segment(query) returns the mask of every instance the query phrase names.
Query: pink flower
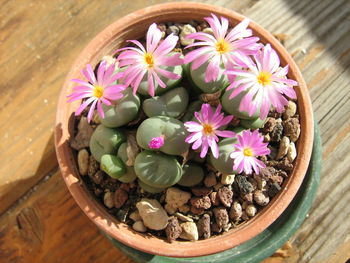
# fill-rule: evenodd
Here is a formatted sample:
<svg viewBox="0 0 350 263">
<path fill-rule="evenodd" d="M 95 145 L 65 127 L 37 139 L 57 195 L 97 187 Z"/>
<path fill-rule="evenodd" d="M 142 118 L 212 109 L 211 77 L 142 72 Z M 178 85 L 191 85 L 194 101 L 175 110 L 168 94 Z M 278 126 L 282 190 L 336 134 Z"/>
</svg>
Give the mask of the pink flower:
<svg viewBox="0 0 350 263">
<path fill-rule="evenodd" d="M 260 156 L 265 155 L 270 153 L 270 151 L 267 147 L 268 143 L 263 142 L 264 137 L 259 134 L 258 129 L 252 132 L 249 130 L 242 131 L 242 135 L 239 134 L 237 135 L 238 143 L 234 144 L 235 150 L 229 155 L 234 161 L 233 169 L 241 173 L 243 171 L 247 174 L 251 174 L 253 169 L 256 174 L 259 174 L 259 169 L 266 167 L 264 163 L 256 158 L 256 156 Z"/>
<path fill-rule="evenodd" d="M 160 136 L 158 137 L 153 137 L 149 143 L 149 145 L 148 143 L 149 148 L 153 149 L 157 149 L 161 148 L 164 144 L 164 136 Z"/>
<path fill-rule="evenodd" d="M 192 69 L 194 70 L 201 66 L 205 62 L 210 61 L 205 73 L 205 81 L 208 82 L 214 81 L 218 78 L 220 66 L 224 64 L 225 68 L 228 69 L 240 64 L 242 59 L 249 55 L 254 54 L 261 48 L 261 44 L 256 43 L 260 39 L 257 37 L 252 37 L 252 30 L 247 28 L 249 23 L 249 19 L 245 19 L 228 32 L 229 23 L 227 19 L 221 16 L 221 23 L 216 16 L 212 14 L 212 17 L 204 18 L 209 24 L 214 33 L 214 36 L 201 32 L 194 33 L 187 36 L 187 38 L 199 40 L 201 41 L 187 46 L 186 48 L 201 46 L 203 46 L 190 52 L 185 57 L 185 63 L 189 63 L 192 62 Z"/>
<path fill-rule="evenodd" d="M 218 159 L 219 153 L 217 144 L 218 140 L 218 136 L 225 137 L 231 137 L 235 136 L 235 133 L 231 131 L 225 131 L 219 130 L 221 126 L 227 125 L 231 121 L 233 117 L 232 115 L 224 117 L 224 113 L 221 113 L 221 105 L 219 105 L 214 113 L 213 112 L 209 104 L 203 104 L 201 108 L 201 112 L 195 112 L 194 114 L 198 122 L 190 121 L 184 123 L 187 130 L 191 133 L 184 141 L 190 144 L 193 142 L 192 149 L 197 150 L 201 145 L 201 150 L 200 157 L 203 158 L 206 156 L 209 147 L 210 147 L 214 157 Z"/>
<path fill-rule="evenodd" d="M 245 64 L 248 69 L 231 69 L 226 71 L 227 74 L 236 75 L 234 76 L 240 77 L 231 83 L 227 90 L 234 89 L 229 98 L 233 98 L 243 91 L 248 90 L 247 94 L 243 98 L 240 105 L 239 110 L 248 112 L 251 117 L 260 106 L 260 118 L 264 120 L 267 116 L 271 105 L 275 108 L 277 112 L 282 112 L 285 106 L 288 102 L 284 95 L 285 95 L 292 99 L 296 99 L 296 94 L 293 87 L 298 84 L 296 81 L 287 79 L 288 65 L 283 68 L 280 68 L 280 61 L 275 49 L 274 51 L 268 43 L 265 47 L 254 56 L 255 63 L 249 58 L 245 59 Z"/>
<path fill-rule="evenodd" d="M 119 99 L 123 97 L 122 91 L 126 89 L 126 85 L 114 84 L 114 82 L 122 77 L 122 73 L 118 73 L 114 74 L 115 65 L 113 64 L 106 68 L 106 62 L 102 61 L 97 71 L 97 79 L 91 65 L 89 64 L 81 71 L 83 75 L 87 78 L 88 82 L 78 79 L 70 80 L 77 83 L 81 85 L 73 87 L 73 93 L 68 96 L 69 98 L 68 102 L 84 99 L 84 101 L 76 111 L 75 114 L 77 116 L 81 114 L 83 110 L 91 104 L 88 114 L 88 121 L 90 122 L 92 118 L 94 110 L 97 106 L 98 115 L 102 118 L 104 118 L 104 112 L 101 104 L 110 105 L 112 104 L 112 101 Z"/>
<path fill-rule="evenodd" d="M 155 91 L 155 86 L 158 85 L 163 88 L 167 88 L 165 84 L 160 78 L 159 75 L 163 76 L 170 79 L 179 79 L 181 76 L 163 69 L 162 66 L 174 66 L 183 64 L 183 59 L 180 58 L 180 53 L 170 56 L 168 55 L 175 47 L 179 37 L 172 34 L 170 35 L 161 42 L 162 33 L 154 22 L 148 29 L 146 40 L 146 50 L 138 40 L 128 40 L 139 48 L 133 47 L 127 47 L 119 49 L 115 52 L 123 51 L 117 58 L 120 67 L 128 66 L 125 71 L 124 80 L 127 86 L 131 85 L 135 94 L 142 80 L 146 74 L 149 88 L 149 94 L 154 97 Z"/>
</svg>

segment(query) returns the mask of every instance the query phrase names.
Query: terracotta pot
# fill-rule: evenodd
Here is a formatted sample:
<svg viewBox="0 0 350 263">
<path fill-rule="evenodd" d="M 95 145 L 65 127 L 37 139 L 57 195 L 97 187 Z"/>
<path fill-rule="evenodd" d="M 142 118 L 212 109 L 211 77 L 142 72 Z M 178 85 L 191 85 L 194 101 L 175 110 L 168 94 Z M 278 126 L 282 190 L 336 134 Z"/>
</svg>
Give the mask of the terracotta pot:
<svg viewBox="0 0 350 263">
<path fill-rule="evenodd" d="M 99 228 L 115 239 L 138 250 L 152 254 L 175 257 L 197 257 L 217 253 L 236 246 L 259 234 L 278 218 L 292 200 L 300 186 L 306 173 L 312 150 L 313 136 L 313 117 L 310 99 L 305 82 L 295 62 L 285 49 L 270 33 L 254 22 L 250 22 L 250 27 L 263 43 L 270 43 L 275 50 L 279 53 L 282 65 L 290 64 L 289 78 L 297 80 L 300 85 L 296 88 L 301 125 L 301 134 L 297 146 L 298 155 L 293 173 L 284 183 L 283 190 L 256 216 L 248 222 L 221 235 L 204 240 L 194 242 L 178 241 L 171 244 L 165 240 L 138 233 L 125 224 L 119 222 L 95 199 L 82 182 L 76 166 L 75 156 L 67 141 L 72 137 L 74 122 L 73 114 L 79 103 L 68 104 L 65 97 L 70 93 L 74 84 L 69 79 L 82 77 L 80 71 L 88 63 L 96 65 L 103 56 L 112 54 L 119 47 L 125 44 L 125 40 L 138 38 L 144 35 L 148 27 L 152 22 L 187 21 L 194 19 L 200 20 L 212 13 L 226 17 L 234 24 L 243 20 L 244 16 L 223 8 L 205 4 L 180 2 L 153 6 L 134 12 L 118 20 L 109 26 L 96 36 L 81 53 L 68 74 L 60 95 L 56 119 L 55 142 L 57 156 L 63 177 L 73 197 L 84 212 Z"/>
</svg>

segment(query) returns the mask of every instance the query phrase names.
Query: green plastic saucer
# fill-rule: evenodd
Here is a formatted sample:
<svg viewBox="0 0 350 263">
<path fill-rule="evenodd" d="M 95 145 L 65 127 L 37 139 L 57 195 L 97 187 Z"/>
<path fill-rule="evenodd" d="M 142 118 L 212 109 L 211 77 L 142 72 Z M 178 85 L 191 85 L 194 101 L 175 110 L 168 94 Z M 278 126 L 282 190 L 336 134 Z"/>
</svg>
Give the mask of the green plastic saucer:
<svg viewBox="0 0 350 263">
<path fill-rule="evenodd" d="M 165 263 L 183 262 L 188 263 L 211 262 L 222 263 L 226 262 L 245 263 L 250 263 L 259 262 L 273 254 L 279 248 L 293 235 L 303 222 L 308 212 L 315 197 L 317 189 L 319 184 L 322 158 L 322 145 L 319 128 L 315 122 L 313 151 L 308 170 L 302 185 L 292 202 L 285 211 L 273 224 L 260 234 L 254 238 L 236 247 L 223 252 L 207 256 L 191 258 L 174 258 L 158 256 L 146 253 L 136 250 L 121 243 L 106 235 L 107 238 L 119 249 L 134 261 L 142 263 L 149 262 L 156 263 L 160 262 Z"/>
</svg>

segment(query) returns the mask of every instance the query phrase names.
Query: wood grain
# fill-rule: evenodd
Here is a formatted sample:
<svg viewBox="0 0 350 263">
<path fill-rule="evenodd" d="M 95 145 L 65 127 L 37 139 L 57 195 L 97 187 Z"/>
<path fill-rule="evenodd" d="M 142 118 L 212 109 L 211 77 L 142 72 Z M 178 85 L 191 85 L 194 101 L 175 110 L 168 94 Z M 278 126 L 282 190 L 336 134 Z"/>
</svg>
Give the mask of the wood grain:
<svg viewBox="0 0 350 263">
<path fill-rule="evenodd" d="M 105 238 L 100 233 L 97 228 L 82 212 L 70 195 L 63 181 L 59 172 L 55 172 L 50 179 L 40 184 L 35 192 L 33 193 L 6 216 L 1 217 L 0 222 L 0 262 L 48 262 L 52 263 L 65 262 L 89 262 L 100 263 L 109 262 L 112 258 L 117 260 L 113 262 L 132 262 L 126 256 L 122 254 Z"/>
<path fill-rule="evenodd" d="M 58 174 L 52 135 L 57 96 L 70 65 L 87 42 L 106 26 L 119 17 L 150 4 L 165 2 L 160 0 L 149 1 L 135 0 L 131 2 L 119 0 L 87 1 L 47 1 L 43 0 L 9 1 L 2 0 L 0 11 L 0 65 L 2 72 L 0 83 L 1 104 L 0 109 L 0 215 L 0 262 L 120 262 L 130 262 L 104 239 L 75 204 Z M 223 6 L 244 13 L 273 33 L 287 35 L 284 44 L 299 65 L 310 90 L 315 113 L 319 120 L 324 148 L 324 163 L 319 191 L 308 218 L 291 240 L 292 247 L 287 257 L 277 256 L 263 262 L 345 262 L 350 256 L 349 190 L 350 180 L 350 118 L 350 46 L 350 2 L 346 0 L 301 1 L 295 0 L 234 0 L 202 1 Z M 18 199 L 27 192 L 26 199 Z M 53 173 L 52 177 L 44 177 Z"/>
</svg>

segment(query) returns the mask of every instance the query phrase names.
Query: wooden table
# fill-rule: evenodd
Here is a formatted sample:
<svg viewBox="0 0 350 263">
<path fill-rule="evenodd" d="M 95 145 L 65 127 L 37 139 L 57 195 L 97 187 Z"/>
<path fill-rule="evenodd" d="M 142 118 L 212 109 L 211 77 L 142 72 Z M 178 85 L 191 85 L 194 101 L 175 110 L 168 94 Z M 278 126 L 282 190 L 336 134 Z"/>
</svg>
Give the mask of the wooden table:
<svg viewBox="0 0 350 263">
<path fill-rule="evenodd" d="M 75 1 L 59 0 L 54 1 L 40 0 L 0 0 L 0 58 L 1 67 L 0 92 L 1 96 L 0 117 L 0 262 L 131 262 L 104 238 L 82 212 L 70 195 L 60 175 L 55 155 L 53 141 L 53 130 L 57 98 L 67 72 L 80 51 L 95 35 L 109 24 L 120 17 L 145 6 L 167 1 L 155 0 L 151 1 L 135 0 L 131 1 L 115 0 L 92 1 L 88 0 Z M 243 13 L 279 37 L 300 67 L 310 90 L 314 110 L 319 121 L 324 148 L 322 177 L 317 197 L 307 219 L 285 249 L 264 262 L 345 262 L 350 256 L 350 175 L 350 66 L 350 0 L 299 1 L 295 0 L 209 0 L 204 2 L 212 3 Z"/>
</svg>

